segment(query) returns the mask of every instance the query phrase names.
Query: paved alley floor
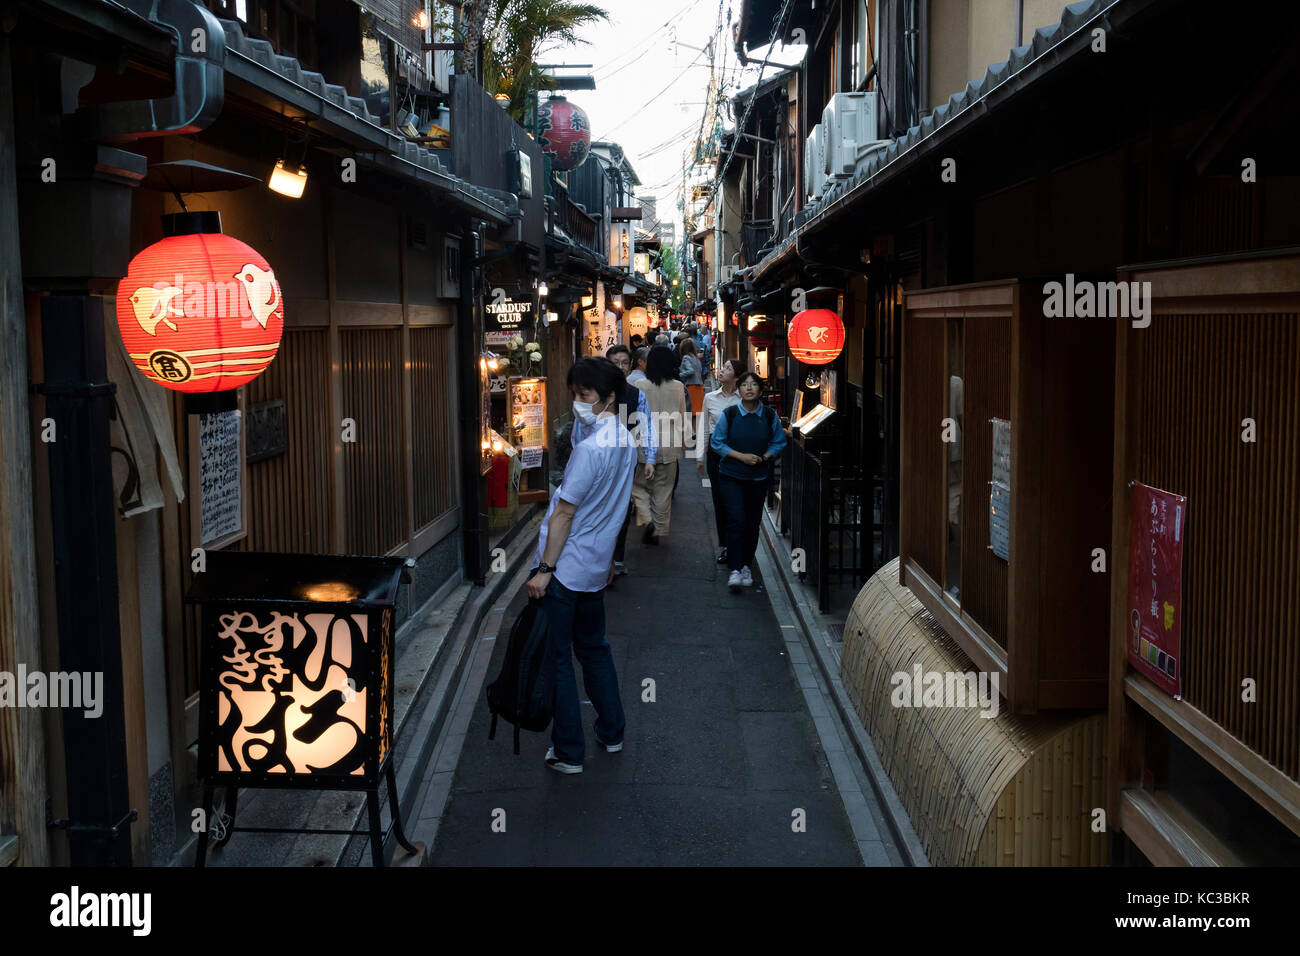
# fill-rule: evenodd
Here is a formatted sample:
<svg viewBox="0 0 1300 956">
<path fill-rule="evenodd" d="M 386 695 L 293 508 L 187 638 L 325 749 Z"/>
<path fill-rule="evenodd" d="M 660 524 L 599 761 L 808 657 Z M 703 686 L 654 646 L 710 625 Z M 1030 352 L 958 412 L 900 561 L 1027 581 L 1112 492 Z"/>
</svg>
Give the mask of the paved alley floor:
<svg viewBox="0 0 1300 956">
<path fill-rule="evenodd" d="M 488 741 L 489 708 L 480 689 L 433 852 L 433 865 L 860 865 L 859 850 L 809 712 L 786 657 L 784 641 L 761 580 L 740 595 L 727 591 L 725 566 L 716 565 L 710 495 L 697 476 L 694 461 L 686 461 L 676 496 L 670 532 L 658 547 L 642 546 L 635 524 L 629 531 L 626 575 L 606 592 L 607 626 L 628 719 L 624 751 L 613 755 L 596 749 L 591 730 L 595 710 L 583 703 L 587 750 L 583 774 L 561 776 L 543 765 L 550 734 L 523 733 L 520 756 L 513 755 L 511 724 L 500 723 L 495 741 Z M 508 628 L 526 599 L 522 588 L 506 613 L 487 674 L 489 683 L 500 669 Z M 643 681 L 654 680 L 654 702 L 643 701 Z M 492 828 L 502 811 L 505 833 Z"/>
</svg>

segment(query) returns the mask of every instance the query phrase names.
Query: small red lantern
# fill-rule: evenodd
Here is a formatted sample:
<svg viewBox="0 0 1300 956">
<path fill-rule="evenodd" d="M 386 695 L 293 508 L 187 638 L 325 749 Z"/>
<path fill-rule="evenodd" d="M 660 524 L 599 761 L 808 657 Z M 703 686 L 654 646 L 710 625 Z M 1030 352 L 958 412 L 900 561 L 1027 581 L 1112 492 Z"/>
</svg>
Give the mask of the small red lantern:
<svg viewBox="0 0 1300 956">
<path fill-rule="evenodd" d="M 796 314 L 790 324 L 788 334 L 789 347 L 792 355 L 802 363 L 812 365 L 827 365 L 840 355 L 844 344 L 845 332 L 842 320 L 835 312 L 825 309 L 810 309 Z"/>
<path fill-rule="evenodd" d="M 555 169 L 570 170 L 580 167 L 589 154 L 591 137 L 589 120 L 585 111 L 562 96 L 553 96 L 538 106 L 537 119 L 540 145 L 543 153 L 551 156 Z"/>
<path fill-rule="evenodd" d="M 247 244 L 217 231 L 169 236 L 145 249 L 131 260 L 127 276 L 118 285 L 116 304 L 118 327 L 130 358 L 143 375 L 168 388 L 191 393 L 220 392 L 246 384 L 267 368 L 277 352 L 284 325 L 282 296 L 275 276 L 266 260 Z"/>
</svg>

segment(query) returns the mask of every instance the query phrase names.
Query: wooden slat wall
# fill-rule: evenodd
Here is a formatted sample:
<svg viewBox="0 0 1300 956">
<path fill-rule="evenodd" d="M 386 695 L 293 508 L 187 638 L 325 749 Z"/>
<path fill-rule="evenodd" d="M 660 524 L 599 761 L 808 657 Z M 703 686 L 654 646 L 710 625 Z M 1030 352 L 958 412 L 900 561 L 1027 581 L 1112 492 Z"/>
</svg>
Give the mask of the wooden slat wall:
<svg viewBox="0 0 1300 956">
<path fill-rule="evenodd" d="M 915 561 L 936 581 L 943 581 L 943 550 L 946 517 L 945 446 L 941 440 L 941 423 L 946 414 L 945 329 L 944 318 L 909 316 L 903 321 L 902 380 L 901 485 L 905 490 L 900 502 L 902 537 L 900 552 Z"/>
<path fill-rule="evenodd" d="M 405 495 L 401 381 L 401 334 L 399 329 L 341 329 L 343 417 L 354 420 L 356 442 L 344 442 L 345 547 L 349 554 L 382 555 L 401 545 L 408 537 L 404 507 Z"/>
<path fill-rule="evenodd" d="M 1005 649 L 1007 645 L 1008 564 L 990 549 L 988 503 L 989 483 L 992 477 L 992 417 L 1011 419 L 1011 321 L 1009 315 L 965 318 L 963 366 L 964 431 L 962 436 L 963 488 L 961 523 L 961 607 Z"/>
<path fill-rule="evenodd" d="M 329 373 L 327 331 L 318 329 L 286 331 L 276 360 L 247 386 L 246 401 L 249 406 L 278 398 L 286 402 L 288 445 L 286 453 L 248 465 L 249 535 L 236 546 L 241 550 L 310 553 L 330 553 L 330 507 L 329 474 L 332 436 L 330 423 L 322 412 L 328 405 Z"/>
<path fill-rule="evenodd" d="M 449 384 L 453 379 L 453 333 L 451 327 L 420 327 L 411 329 L 413 438 L 415 522 L 417 531 L 449 511 L 456 505 L 455 410 Z"/>
<path fill-rule="evenodd" d="M 1129 335 L 1131 428 L 1136 430 L 1131 478 L 1189 498 L 1183 574 L 1184 606 L 1182 640 L 1186 700 L 1291 778 L 1300 779 L 1300 529 L 1300 314 L 1157 315 L 1150 328 Z M 1258 423 L 1258 442 L 1243 444 L 1241 420 L 1250 416 Z M 1257 703 L 1241 700 L 1243 678 L 1257 681 Z"/>
</svg>

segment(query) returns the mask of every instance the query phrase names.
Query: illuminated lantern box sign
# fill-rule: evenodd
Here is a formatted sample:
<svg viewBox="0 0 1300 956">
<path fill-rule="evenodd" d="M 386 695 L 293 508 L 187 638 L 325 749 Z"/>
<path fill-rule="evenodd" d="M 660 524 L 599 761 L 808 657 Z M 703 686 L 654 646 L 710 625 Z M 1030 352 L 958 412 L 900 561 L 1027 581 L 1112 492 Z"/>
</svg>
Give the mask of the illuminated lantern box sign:
<svg viewBox="0 0 1300 956">
<path fill-rule="evenodd" d="M 133 257 L 126 277 L 118 284 L 116 300 L 117 324 L 130 359 L 145 377 L 168 388 L 193 393 L 228 391 L 247 383 L 267 368 L 277 353 L 284 326 L 284 308 L 279 285 L 269 263 L 253 247 L 221 233 L 220 218 L 214 211 L 163 216 L 166 237 Z"/>
<path fill-rule="evenodd" d="M 629 336 L 636 335 L 644 336 L 647 332 L 649 324 L 649 314 L 645 307 L 637 306 L 628 310 L 625 316 Z"/>
<path fill-rule="evenodd" d="M 834 361 L 841 353 L 845 338 L 845 330 L 839 315 L 827 309 L 811 309 L 798 312 L 791 321 L 788 332 L 788 341 L 791 354 L 801 363 L 812 365 L 825 365 Z"/>
<path fill-rule="evenodd" d="M 402 557 L 362 557 L 210 551 L 205 572 L 196 573 L 187 600 L 201 605 L 199 772 L 205 780 L 205 807 L 210 808 L 212 786 L 367 790 L 373 803 L 372 830 L 377 829 L 379 782 L 386 775 L 391 801 L 395 799 L 392 747 L 395 605 L 405 562 Z M 227 812 L 234 812 L 228 795 Z"/>
<path fill-rule="evenodd" d="M 531 297 L 518 293 L 510 297 L 498 295 L 488 301 L 484 306 L 485 316 L 485 344 L 489 347 L 500 347 L 507 346 L 512 338 L 524 335 L 531 327 L 534 314 L 533 301 Z"/>
</svg>

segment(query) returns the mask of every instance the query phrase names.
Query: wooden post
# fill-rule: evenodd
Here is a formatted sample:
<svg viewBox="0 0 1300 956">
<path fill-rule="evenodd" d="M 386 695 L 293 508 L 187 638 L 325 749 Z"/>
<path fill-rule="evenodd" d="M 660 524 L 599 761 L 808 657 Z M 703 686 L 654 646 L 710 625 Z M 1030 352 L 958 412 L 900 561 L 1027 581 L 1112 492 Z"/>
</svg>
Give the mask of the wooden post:
<svg viewBox="0 0 1300 956">
<path fill-rule="evenodd" d="M 30 669 L 43 669 L 39 649 L 39 626 L 35 573 L 36 562 L 31 465 L 26 329 L 20 257 L 10 54 L 9 38 L 0 32 L 0 247 L 7 251 L 0 259 L 0 340 L 6 344 L 0 351 L 0 670 L 14 672 L 20 662 Z M 24 708 L 0 708 L 0 834 L 17 832 L 19 863 L 30 866 L 47 866 L 51 863 L 44 814 L 46 792 L 45 743 L 41 711 Z"/>
</svg>

